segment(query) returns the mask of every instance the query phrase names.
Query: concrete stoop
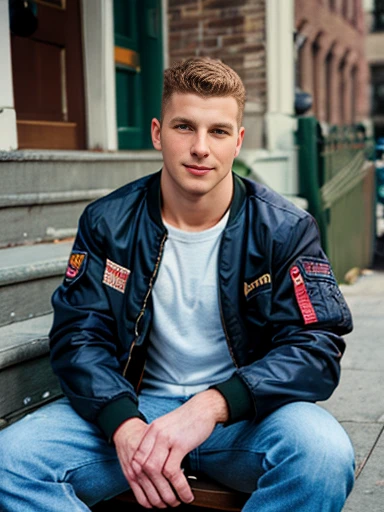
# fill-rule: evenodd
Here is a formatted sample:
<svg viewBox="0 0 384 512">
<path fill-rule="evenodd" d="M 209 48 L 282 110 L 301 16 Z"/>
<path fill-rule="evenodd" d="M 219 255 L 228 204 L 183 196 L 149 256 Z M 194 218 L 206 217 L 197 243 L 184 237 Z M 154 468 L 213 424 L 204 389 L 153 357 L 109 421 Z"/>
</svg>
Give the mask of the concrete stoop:
<svg viewBox="0 0 384 512">
<path fill-rule="evenodd" d="M 0 205 L 0 337 L 0 428 L 29 411 L 61 394 L 59 384 L 50 367 L 49 358 L 48 334 L 52 321 L 51 295 L 62 281 L 79 218 L 86 205 L 92 201 L 131 181 L 158 170 L 162 165 L 162 155 L 155 151 L 133 151 L 104 153 L 85 151 L 38 151 L 0 152 L 0 178 L 1 182 Z"/>
<path fill-rule="evenodd" d="M 54 290 L 62 281 L 71 247 L 72 241 L 59 243 L 41 244 L 9 248 L 0 250 L 0 326 L 46 314 L 51 311 L 50 299 Z M 0 348 L 3 342 L 0 337 Z"/>
<path fill-rule="evenodd" d="M 52 371 L 49 361 L 48 333 L 52 322 L 52 314 L 0 327 L 0 387 L 1 391 L 0 398 L 0 428 L 3 428 L 29 411 L 53 399 L 58 397 L 62 394 L 58 380 Z"/>
<path fill-rule="evenodd" d="M 0 178 L 2 186 L 0 197 L 0 218 L 2 225 L 0 233 L 0 248 L 28 243 L 37 243 L 63 239 L 74 236 L 77 226 L 78 218 L 88 203 L 127 183 L 161 168 L 162 162 L 160 153 L 153 151 L 143 151 L 111 153 L 48 151 L 20 151 L 8 153 L 0 153 Z"/>
</svg>

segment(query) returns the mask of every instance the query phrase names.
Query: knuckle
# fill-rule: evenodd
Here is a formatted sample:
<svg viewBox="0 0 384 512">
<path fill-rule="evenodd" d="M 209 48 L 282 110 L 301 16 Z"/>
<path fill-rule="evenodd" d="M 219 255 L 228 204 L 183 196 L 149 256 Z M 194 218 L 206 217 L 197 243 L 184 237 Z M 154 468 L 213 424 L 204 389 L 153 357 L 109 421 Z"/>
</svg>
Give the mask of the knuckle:
<svg viewBox="0 0 384 512">
<path fill-rule="evenodd" d="M 174 468 L 167 468 L 165 467 L 163 471 L 163 474 L 168 481 L 175 482 L 177 479 L 178 481 L 178 471 Z"/>
<path fill-rule="evenodd" d="M 144 465 L 143 468 L 145 473 L 151 475 L 157 474 L 158 470 L 157 464 L 152 461 L 148 460 Z"/>
</svg>

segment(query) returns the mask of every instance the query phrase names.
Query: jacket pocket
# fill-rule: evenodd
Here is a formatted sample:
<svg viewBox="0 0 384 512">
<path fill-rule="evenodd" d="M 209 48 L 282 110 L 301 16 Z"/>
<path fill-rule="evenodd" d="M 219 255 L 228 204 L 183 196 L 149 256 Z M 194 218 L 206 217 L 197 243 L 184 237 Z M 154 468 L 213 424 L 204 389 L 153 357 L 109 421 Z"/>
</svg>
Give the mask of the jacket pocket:
<svg viewBox="0 0 384 512">
<path fill-rule="evenodd" d="M 352 326 L 352 319 L 349 309 L 339 288 L 328 260 L 320 258 L 308 257 L 300 257 L 290 269 L 291 280 L 292 280 L 297 303 L 301 312 L 305 324 L 316 324 L 319 326 L 328 326 L 339 327 L 345 330 L 349 330 Z"/>
</svg>

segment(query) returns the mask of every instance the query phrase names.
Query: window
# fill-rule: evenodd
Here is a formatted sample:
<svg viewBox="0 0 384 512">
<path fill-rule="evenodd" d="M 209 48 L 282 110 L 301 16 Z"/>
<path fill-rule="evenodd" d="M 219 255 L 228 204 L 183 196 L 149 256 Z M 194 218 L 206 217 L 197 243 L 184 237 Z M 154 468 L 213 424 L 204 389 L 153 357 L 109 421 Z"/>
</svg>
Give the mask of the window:
<svg viewBox="0 0 384 512">
<path fill-rule="evenodd" d="M 384 67 L 380 66 L 375 66 L 371 68 L 372 80 L 372 115 L 376 116 L 380 115 L 384 115 Z"/>
<path fill-rule="evenodd" d="M 384 0 L 375 0 L 374 6 L 373 19 L 373 30 L 376 31 L 384 31 Z"/>
</svg>

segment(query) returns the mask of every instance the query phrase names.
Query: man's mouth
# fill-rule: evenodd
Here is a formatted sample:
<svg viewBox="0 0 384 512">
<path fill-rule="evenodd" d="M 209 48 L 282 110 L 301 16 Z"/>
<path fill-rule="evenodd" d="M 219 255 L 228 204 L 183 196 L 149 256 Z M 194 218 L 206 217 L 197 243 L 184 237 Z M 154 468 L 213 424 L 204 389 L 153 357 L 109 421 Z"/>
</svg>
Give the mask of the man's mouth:
<svg viewBox="0 0 384 512">
<path fill-rule="evenodd" d="M 191 165 L 187 164 L 183 164 L 187 171 L 194 175 L 199 176 L 205 175 L 206 174 L 212 170 L 213 170 L 213 168 L 204 166 Z"/>
</svg>

